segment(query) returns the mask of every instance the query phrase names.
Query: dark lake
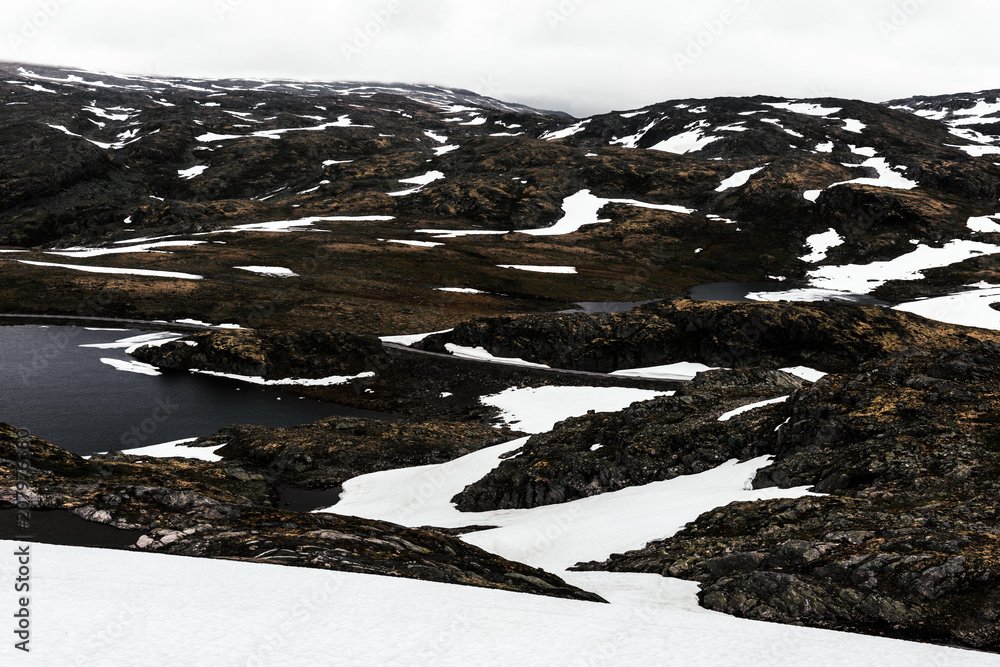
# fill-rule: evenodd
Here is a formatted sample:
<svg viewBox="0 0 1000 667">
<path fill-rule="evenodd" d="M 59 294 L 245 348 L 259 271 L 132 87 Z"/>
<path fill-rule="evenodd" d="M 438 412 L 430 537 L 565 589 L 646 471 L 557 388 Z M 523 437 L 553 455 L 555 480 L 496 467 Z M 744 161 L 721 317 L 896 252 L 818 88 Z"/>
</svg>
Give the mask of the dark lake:
<svg viewBox="0 0 1000 667">
<path fill-rule="evenodd" d="M 816 300 L 826 300 L 885 306 L 889 304 L 868 295 L 824 290 L 810 287 L 802 283 L 782 282 L 773 281 L 769 282 L 725 282 L 704 284 L 693 287 L 689 290 L 690 297 L 695 300 L 749 301 L 747 294 L 762 292 L 776 293 L 797 290 L 803 290 L 812 296 L 808 299 L 800 297 L 785 299 L 799 301 Z"/>
<path fill-rule="evenodd" d="M 100 360 L 133 361 L 122 349 L 99 349 L 80 347 L 87 344 L 109 343 L 151 332 L 139 330 L 113 331 L 61 326 L 0 326 L 0 419 L 71 451 L 84 455 L 111 449 L 122 449 L 208 435 L 227 425 L 242 423 L 269 426 L 293 426 L 332 416 L 345 416 L 396 419 L 389 415 L 297 397 L 278 389 L 182 371 L 153 376 L 118 370 Z"/>
</svg>

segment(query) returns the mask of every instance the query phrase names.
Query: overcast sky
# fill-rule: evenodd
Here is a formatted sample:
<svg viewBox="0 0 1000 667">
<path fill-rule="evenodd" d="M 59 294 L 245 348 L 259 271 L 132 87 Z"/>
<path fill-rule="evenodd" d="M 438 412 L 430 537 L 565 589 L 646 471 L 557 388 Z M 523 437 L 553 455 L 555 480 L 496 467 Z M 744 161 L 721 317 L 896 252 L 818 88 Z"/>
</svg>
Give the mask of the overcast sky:
<svg viewBox="0 0 1000 667">
<path fill-rule="evenodd" d="M 1000 88 L 1000 57 L 996 52 L 1000 3 L 992 0 L 359 0 L 5 0 L 0 25 L 0 60 L 57 65 L 129 73 L 187 76 L 228 76 L 425 83 L 464 88 L 503 99 L 581 115 L 634 108 L 669 99 L 761 94 L 795 97 L 835 96 L 880 101 L 907 96 Z"/>
</svg>

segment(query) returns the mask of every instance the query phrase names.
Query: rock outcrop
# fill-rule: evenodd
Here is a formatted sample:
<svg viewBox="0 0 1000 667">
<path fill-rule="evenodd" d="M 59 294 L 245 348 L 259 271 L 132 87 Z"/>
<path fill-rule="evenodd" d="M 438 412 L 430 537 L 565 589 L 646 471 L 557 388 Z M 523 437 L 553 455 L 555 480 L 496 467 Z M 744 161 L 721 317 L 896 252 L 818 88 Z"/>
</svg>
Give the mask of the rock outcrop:
<svg viewBox="0 0 1000 667">
<path fill-rule="evenodd" d="M 784 372 L 749 370 L 703 372 L 675 395 L 637 403 L 620 412 L 587 415 L 562 421 L 550 432 L 533 436 L 526 445 L 479 481 L 472 484 L 454 499 L 460 511 L 524 508 L 563 502 L 707 470 L 733 459 L 747 459 L 771 452 L 774 443 L 750 438 L 747 433 L 772 431 L 782 420 L 772 411 L 758 411 L 734 417 L 733 422 L 718 420 L 729 409 L 789 394 L 803 385 L 803 381 Z"/>
<path fill-rule="evenodd" d="M 731 504 L 704 514 L 673 537 L 583 568 L 655 573 L 699 580 L 702 584 L 701 601 L 705 607 L 744 617 L 968 646 L 993 651 L 1000 651 L 1000 513 L 994 500 L 1000 491 L 1000 437 L 996 416 L 1000 401 L 1000 339 L 984 331 L 980 338 L 957 336 L 952 347 L 934 351 L 911 349 L 865 363 L 852 371 L 831 376 L 798 391 L 774 412 L 781 425 L 775 434 L 770 422 L 747 430 L 750 442 L 773 442 L 774 461 L 756 474 L 755 488 L 808 486 L 825 496 Z"/>
<path fill-rule="evenodd" d="M 605 372 L 683 362 L 698 362 L 715 367 L 761 367 L 774 369 L 801 365 L 834 372 L 854 368 L 859 361 L 874 359 L 911 347 L 941 346 L 943 338 L 957 331 L 956 327 L 877 307 L 830 302 L 810 303 L 703 302 L 680 299 L 644 305 L 625 313 L 575 314 L 488 318 L 459 324 L 450 332 L 430 336 L 417 345 L 427 350 L 444 351 L 446 343 L 484 348 L 496 356 L 520 358 L 560 368 Z"/>
<path fill-rule="evenodd" d="M 18 497 L 16 471 L 20 460 L 30 461 L 21 470 L 30 487 L 21 491 L 38 521 L 45 519 L 42 510 L 65 510 L 92 522 L 145 532 L 131 548 L 181 555 L 222 558 L 395 576 L 495 588 L 599 602 L 600 597 L 568 585 L 549 573 L 500 558 L 449 535 L 429 529 L 412 529 L 389 523 L 334 515 L 283 511 L 267 506 L 275 491 L 262 475 L 227 462 L 211 463 L 189 459 L 154 459 L 114 452 L 87 460 L 36 438 L 20 439 L 15 428 L 0 424 L 0 510 L 14 507 Z M 27 455 L 18 453 L 18 444 L 27 443 Z"/>
<path fill-rule="evenodd" d="M 448 422 L 397 423 L 366 419 L 332 418 L 307 425 L 284 428 L 271 428 L 248 425 L 234 425 L 195 442 L 190 446 L 211 447 L 228 461 L 238 462 L 273 476 L 276 481 L 302 488 L 314 489 L 338 486 L 348 479 L 371 472 L 447 462 L 483 448 L 514 439 L 518 435 L 509 430 L 471 424 Z"/>
<path fill-rule="evenodd" d="M 187 370 L 194 369 L 271 379 L 294 378 L 315 378 L 357 375 L 375 367 L 383 355 L 382 343 L 374 337 L 340 332 L 312 331 L 239 330 L 197 333 L 177 341 L 158 346 L 146 346 L 139 348 L 132 353 L 137 359 L 166 370 Z"/>
</svg>

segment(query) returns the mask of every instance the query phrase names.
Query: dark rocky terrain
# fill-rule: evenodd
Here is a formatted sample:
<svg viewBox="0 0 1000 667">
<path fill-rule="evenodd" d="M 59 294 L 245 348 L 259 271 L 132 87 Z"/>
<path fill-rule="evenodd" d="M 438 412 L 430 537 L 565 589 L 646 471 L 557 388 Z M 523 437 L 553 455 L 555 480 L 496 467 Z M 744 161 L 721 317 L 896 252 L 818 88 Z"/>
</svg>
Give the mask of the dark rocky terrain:
<svg viewBox="0 0 1000 667">
<path fill-rule="evenodd" d="M 627 113 L 608 113 L 582 121 L 445 89 L 220 80 L 210 81 L 115 76 L 14 64 L 0 64 L 0 137 L 6 152 L 0 175 L 0 245 L 29 252 L 3 257 L 0 312 L 83 314 L 166 320 L 190 317 L 257 327 L 332 329 L 381 334 L 442 329 L 475 316 L 559 310 L 574 301 L 624 301 L 678 295 L 700 282 L 800 279 L 821 265 L 886 260 L 911 251 L 913 241 L 937 248 L 953 240 L 997 241 L 995 235 L 966 228 L 968 217 L 994 215 L 1000 191 L 1000 169 L 991 155 L 989 95 L 875 104 L 833 98 L 794 103 L 768 97 L 672 101 Z M 995 254 L 937 268 L 932 281 L 889 281 L 877 293 L 888 300 L 946 293 L 971 282 L 996 280 Z M 599 198 L 630 200 L 674 208 L 654 209 L 609 201 L 599 215 L 612 221 L 554 237 L 517 233 L 550 226 L 563 216 L 562 202 L 585 189 Z M 43 251 L 167 236 L 200 245 L 87 257 L 51 255 Z M 918 187 L 902 189 L 853 184 L 827 188 L 813 202 L 803 195 L 835 183 L 877 174 L 873 155 Z M 95 273 L 25 264 L 18 260 L 177 272 L 201 276 L 201 280 Z M 807 238 L 833 228 L 844 241 L 823 259 L 805 262 Z M 246 230 L 220 233 L 249 223 L 327 217 L 280 234 Z M 500 269 L 501 264 L 575 266 L 574 277 Z M 277 266 L 299 275 L 282 279 L 239 270 L 237 266 Z M 438 239 L 424 230 L 436 229 L 509 232 Z M 724 179 L 757 168 L 745 184 L 722 187 Z M 949 105 L 939 118 L 921 117 L 934 105 Z M 443 243 L 435 247 L 408 246 L 391 240 Z M 442 292 L 438 288 L 476 288 L 481 294 Z M 424 186 L 400 181 L 430 174 Z"/>
<path fill-rule="evenodd" d="M 851 271 L 831 288 L 835 299 L 860 290 L 888 305 L 1000 285 L 1000 102 L 995 91 L 872 103 L 843 99 L 787 100 L 766 96 L 673 101 L 581 119 L 433 86 L 128 77 L 0 62 L 0 313 L 241 324 L 245 330 L 207 331 L 132 354 L 168 374 L 202 370 L 275 379 L 349 377 L 340 385 L 287 387 L 293 393 L 395 415 L 397 422 L 336 418 L 284 429 L 234 424 L 194 444 L 218 449 L 221 463 L 113 452 L 86 460 L 44 441 L 31 439 L 32 510 L 70 514 L 121 536 L 119 547 L 401 576 L 595 600 L 552 575 L 471 547 L 447 530 L 282 509 L 291 493 L 330 492 L 359 474 L 448 461 L 515 436 L 479 398 L 514 387 L 585 386 L 674 389 L 675 395 L 564 420 L 529 441 L 453 500 L 465 511 L 538 507 L 702 472 L 732 459 L 773 458 L 753 479 L 754 488 L 811 488 L 802 498 L 735 503 L 706 512 L 673 537 L 578 568 L 697 579 L 702 606 L 742 617 L 1000 651 L 1000 530 L 996 502 L 1000 472 L 1000 335 L 869 304 L 698 302 L 683 298 L 693 286 L 730 281 L 779 283 L 786 289 L 818 287 L 821 272 L 839 266 L 903 263 L 914 253 L 974 248 L 915 272 L 898 271 L 847 289 Z M 608 372 L 694 361 L 716 368 L 685 383 L 633 379 Z M 16 495 L 16 429 L 0 427 L 0 511 L 10 511 Z M 453 344 L 585 374 L 482 363 L 448 355 Z M 577 302 L 630 302 L 659 300 L 622 313 L 567 313 Z M 409 348 L 382 344 L 377 336 L 448 329 Z M 589 206 L 590 223 L 561 235 L 544 231 Z M 781 370 L 796 365 L 830 373 L 813 383 Z M 504 265 L 575 268 L 574 274 L 518 270 Z M 725 411 L 789 396 L 720 422 Z"/>
<path fill-rule="evenodd" d="M 144 532 L 130 548 L 180 555 L 223 558 L 395 576 L 505 589 L 598 601 L 598 597 L 570 586 L 549 573 L 505 560 L 438 531 L 409 529 L 389 523 L 333 515 L 283 511 L 274 507 L 275 487 L 261 473 L 228 460 L 216 464 L 181 458 L 160 459 L 113 452 L 87 460 L 35 437 L 30 440 L 30 465 L 23 473 L 31 480 L 32 512 L 59 510 L 123 530 L 122 547 L 126 546 L 133 530 Z M 16 495 L 17 429 L 0 423 L 0 497 L 4 505 L 12 505 Z M 355 470 L 365 470 L 364 464 L 355 463 Z"/>
<path fill-rule="evenodd" d="M 647 572 L 700 580 L 704 606 L 744 617 L 967 645 L 994 651 L 1000 650 L 1000 526 L 996 501 L 999 467 L 997 412 L 1000 389 L 1000 340 L 969 337 L 944 350 L 910 349 L 862 364 L 857 369 L 823 378 L 814 385 L 795 392 L 785 404 L 755 410 L 757 423 L 740 423 L 751 446 L 774 454 L 774 462 L 757 474 L 754 488 L 808 486 L 825 496 L 732 504 L 702 515 L 674 537 L 586 568 Z"/>
<path fill-rule="evenodd" d="M 825 371 L 840 371 L 855 367 L 860 362 L 914 346 L 942 345 L 941 338 L 958 331 L 958 327 L 880 308 L 831 302 L 807 303 L 707 302 L 676 300 L 644 305 L 625 313 L 573 314 L 492 318 L 463 323 L 450 332 L 432 335 L 417 344 L 420 348 L 443 351 L 448 343 L 474 347 L 480 345 L 498 357 L 516 357 L 557 367 L 601 372 L 693 361 L 716 367 L 758 367 L 773 368 L 802 365 Z"/>
</svg>

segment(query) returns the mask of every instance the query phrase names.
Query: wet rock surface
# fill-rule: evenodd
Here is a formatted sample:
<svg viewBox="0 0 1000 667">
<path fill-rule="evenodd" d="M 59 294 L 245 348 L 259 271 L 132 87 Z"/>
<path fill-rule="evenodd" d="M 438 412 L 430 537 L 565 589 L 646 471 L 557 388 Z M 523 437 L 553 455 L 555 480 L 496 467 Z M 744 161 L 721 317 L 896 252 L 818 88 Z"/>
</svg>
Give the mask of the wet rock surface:
<svg viewBox="0 0 1000 667">
<path fill-rule="evenodd" d="M 318 489 L 338 486 L 348 479 L 371 472 L 447 462 L 483 448 L 512 440 L 519 434 L 506 429 L 450 422 L 431 422 L 405 424 L 363 419 L 333 418 L 308 425 L 286 428 L 270 428 L 247 425 L 235 425 L 194 442 L 191 446 L 216 448 L 214 452 L 228 460 L 244 463 L 272 474 L 278 481 L 307 489 Z"/>
<path fill-rule="evenodd" d="M 90 74 L 19 63 L 0 63 L 0 106 L 5 163 L 0 170 L 0 243 L 29 253 L 5 259 L 0 312 L 80 314 L 82 303 L 88 313 L 147 320 L 195 318 L 259 328 L 336 329 L 382 334 L 440 330 L 472 317 L 560 310 L 577 301 L 641 300 L 683 295 L 690 286 L 723 281 L 804 280 L 817 265 L 873 262 L 907 254 L 915 241 L 938 248 L 954 240 L 989 240 L 991 235 L 966 228 L 968 217 L 995 215 L 1000 169 L 989 155 L 968 155 L 947 124 L 905 111 L 931 104 L 957 112 L 968 96 L 885 105 L 838 99 L 812 100 L 826 115 L 798 112 L 783 99 L 768 96 L 665 101 L 628 114 L 605 113 L 582 121 L 457 91 L 380 88 L 369 97 L 345 92 L 358 86 L 220 81 L 213 83 Z M 21 264 L 18 260 L 54 262 L 43 250 L 104 246 L 142 238 L 200 241 L 184 250 L 104 256 L 102 266 L 198 274 L 199 280 L 80 273 L 70 269 Z M 999 282 L 995 254 L 956 264 L 930 284 L 911 279 L 881 288 L 889 300 L 952 292 L 973 281 Z M 594 197 L 645 202 L 660 209 L 610 202 L 597 212 L 601 222 L 564 235 L 538 236 L 519 233 L 551 226 L 563 217 L 565 199 L 587 191 Z M 876 174 L 866 162 L 874 154 L 918 187 L 909 189 L 833 184 Z M 833 229 L 845 240 L 817 264 L 805 260 L 808 237 Z M 316 219 L 281 236 L 236 228 L 253 222 Z M 439 243 L 427 229 L 507 233 L 446 239 L 442 246 L 406 246 L 393 240 Z M 702 147 L 680 154 L 663 148 L 673 138 L 695 132 L 713 138 Z M 574 279 L 505 269 L 501 265 L 574 266 Z M 285 267 L 298 275 L 290 279 L 248 275 L 234 266 Z M 404 196 L 405 180 L 436 172 L 443 176 Z M 723 181 L 748 170 L 760 170 L 742 186 L 722 187 Z M 439 287 L 476 288 L 481 294 L 441 295 Z M 967 127 L 987 136 L 997 133 L 988 120 Z M 849 130 L 848 118 L 864 125 L 864 134 Z M 809 190 L 824 190 L 815 202 L 803 196 Z M 462 113 L 440 99 L 462 100 Z"/>
<path fill-rule="evenodd" d="M 214 463 L 185 459 L 157 459 L 114 452 L 87 460 L 34 437 L 27 442 L 31 462 L 23 472 L 31 487 L 27 493 L 38 521 L 44 520 L 44 511 L 63 510 L 87 520 L 125 530 L 144 532 L 131 548 L 168 554 L 221 558 L 386 575 L 479 586 L 594 601 L 601 598 L 571 586 L 549 573 L 500 558 L 444 533 L 428 529 L 411 529 L 389 523 L 334 515 L 282 511 L 269 506 L 273 498 L 273 486 L 261 474 L 226 461 Z M 15 468 L 19 459 L 17 429 L 0 424 L 0 508 L 11 508 L 18 501 Z"/>
<path fill-rule="evenodd" d="M 134 351 L 132 356 L 165 370 L 189 370 L 194 369 L 272 379 L 295 378 L 316 378 L 357 375 L 374 366 L 383 354 L 381 342 L 375 337 L 339 332 L 315 331 L 237 330 L 199 333 L 187 337 L 181 342 L 173 342 L 160 346 L 145 346 Z"/>
<path fill-rule="evenodd" d="M 709 470 L 731 459 L 750 459 L 771 451 L 772 443 L 755 441 L 745 435 L 744 429 L 765 431 L 782 423 L 773 410 L 757 410 L 720 423 L 719 418 L 726 410 L 790 393 L 803 385 L 803 381 L 785 372 L 753 370 L 704 372 L 675 395 L 637 403 L 620 412 L 595 414 L 564 420 L 548 433 L 532 436 L 526 445 L 485 477 L 469 486 L 453 500 L 461 511 L 525 508 L 558 503 Z"/>
<path fill-rule="evenodd" d="M 855 367 L 859 361 L 876 358 L 911 346 L 940 345 L 942 338 L 958 328 L 878 307 L 828 302 L 805 304 L 792 303 L 704 302 L 680 299 L 643 305 L 626 313 L 577 314 L 491 318 L 462 323 L 449 332 L 428 337 L 417 347 L 443 352 L 447 343 L 475 347 L 480 345 L 496 356 L 515 357 L 556 367 L 603 372 L 684 362 L 698 362 L 714 367 L 753 367 L 776 368 L 802 365 L 824 371 L 839 371 Z"/>
<path fill-rule="evenodd" d="M 981 332 L 981 339 L 956 337 L 954 347 L 937 351 L 911 349 L 862 364 L 857 369 L 825 378 L 794 393 L 787 403 L 773 409 L 783 425 L 773 434 L 771 426 L 747 431 L 750 442 L 771 443 L 774 461 L 756 474 L 755 488 L 808 486 L 825 496 L 731 504 L 702 515 L 674 537 L 582 568 L 646 572 L 695 579 L 702 583 L 701 602 L 706 607 L 743 617 L 1000 650 L 1000 516 L 995 500 L 1000 489 L 1000 451 L 996 419 L 1000 389 L 1000 343 L 992 333 Z"/>
</svg>

